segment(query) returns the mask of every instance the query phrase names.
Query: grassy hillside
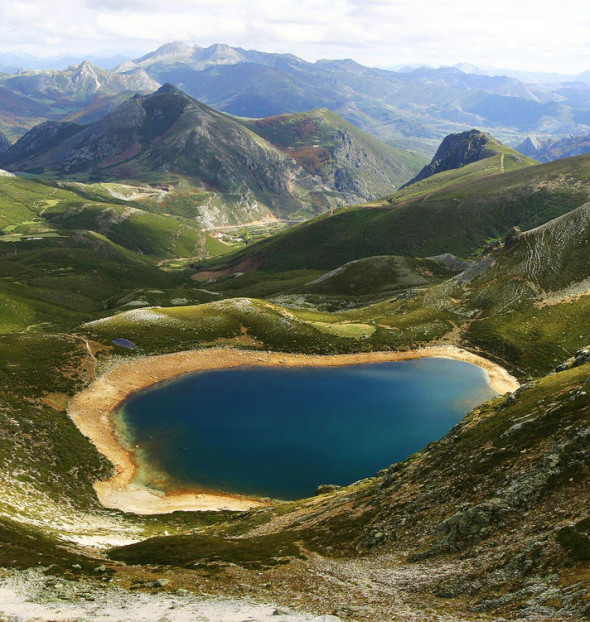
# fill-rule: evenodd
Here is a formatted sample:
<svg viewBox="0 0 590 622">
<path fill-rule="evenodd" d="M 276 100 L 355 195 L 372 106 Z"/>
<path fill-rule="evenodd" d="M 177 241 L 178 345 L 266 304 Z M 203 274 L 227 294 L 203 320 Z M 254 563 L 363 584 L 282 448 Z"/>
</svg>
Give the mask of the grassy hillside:
<svg viewBox="0 0 590 622">
<path fill-rule="evenodd" d="M 194 223 L 185 218 L 151 213 L 150 197 L 148 192 L 146 203 L 117 197 L 114 191 L 99 185 L 67 184 L 34 178 L 0 177 L 0 241 L 5 242 L 21 241 L 31 237 L 55 237 L 61 230 L 92 230 L 127 248 L 156 258 L 204 255 L 205 237 Z M 136 193 L 141 196 L 141 190 L 137 189 Z"/>
<path fill-rule="evenodd" d="M 368 256 L 391 254 L 424 257 L 448 252 L 463 258 L 473 256 L 489 242 L 503 236 L 514 226 L 529 229 L 576 208 L 586 200 L 589 192 L 587 181 L 590 170 L 590 156 L 584 156 L 542 165 L 528 166 L 500 172 L 500 154 L 463 167 L 457 171 L 441 173 L 411 186 L 383 202 L 336 211 L 333 215 L 320 217 L 245 249 L 223 263 L 224 267 L 233 266 L 237 272 L 255 268 L 269 272 L 280 272 L 299 269 L 332 269 L 348 261 Z"/>
<path fill-rule="evenodd" d="M 341 210 L 251 246 L 227 261 L 225 273 L 201 270 L 200 279 L 189 279 L 185 255 L 208 244 L 187 217 L 182 201 L 174 204 L 163 188 L 45 182 L 19 178 L 0 178 L 0 563 L 3 577 L 20 569 L 38 569 L 17 577 L 42 583 L 42 602 L 83 601 L 102 595 L 129 593 L 131 605 L 148 593 L 175 600 L 188 592 L 247 598 L 357 620 L 425 619 L 582 619 L 588 615 L 590 540 L 588 489 L 590 482 L 590 295 L 590 206 L 587 183 L 590 159 L 583 157 L 542 165 L 510 169 L 508 151 L 501 172 L 500 154 L 423 181 L 378 205 Z M 73 424 L 67 413 L 68 399 L 120 359 L 217 346 L 266 351 L 324 354 L 400 350 L 433 345 L 457 345 L 499 362 L 526 384 L 519 390 L 480 405 L 446 435 L 406 460 L 341 489 L 248 512 L 190 513 L 139 517 L 100 507 L 92 483 L 113 469 Z M 465 267 L 448 257 L 418 258 L 417 251 L 428 256 L 450 251 L 474 261 Z M 405 256 L 386 254 L 365 256 L 375 248 L 412 249 Z M 134 350 L 113 342 L 118 339 L 133 341 Z"/>
<path fill-rule="evenodd" d="M 153 208 L 150 189 L 131 189 L 133 194 L 125 199 L 120 186 L 67 184 L 14 177 L 0 177 L 0 332 L 12 332 L 33 327 L 48 329 L 49 325 L 69 329 L 84 321 L 126 305 L 172 304 L 171 300 L 206 302 L 216 297 L 197 290 L 197 286 L 182 275 L 182 262 L 174 264 L 175 270 L 167 271 L 158 266 L 159 261 L 182 257 L 203 257 L 211 253 L 205 235 L 188 218 L 146 211 Z M 133 200 L 136 194 L 142 202 Z M 166 210 L 155 201 L 161 211 Z"/>
<path fill-rule="evenodd" d="M 72 328 L 86 319 L 141 297 L 139 292 L 145 289 L 169 289 L 181 287 L 179 278 L 158 269 L 154 260 L 128 250 L 110 241 L 101 234 L 90 232 L 65 231 L 62 235 L 21 242 L 0 242 L 0 291 L 2 295 L 0 302 L 0 332 L 13 332 L 30 326 Z"/>
</svg>

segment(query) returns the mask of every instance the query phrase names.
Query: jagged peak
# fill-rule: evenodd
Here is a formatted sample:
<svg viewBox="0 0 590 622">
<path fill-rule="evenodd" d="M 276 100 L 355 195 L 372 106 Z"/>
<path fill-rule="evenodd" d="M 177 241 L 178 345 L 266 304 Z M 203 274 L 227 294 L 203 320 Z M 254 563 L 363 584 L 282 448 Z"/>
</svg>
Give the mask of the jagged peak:
<svg viewBox="0 0 590 622">
<path fill-rule="evenodd" d="M 72 67 L 74 73 L 81 75 L 86 74 L 90 74 L 94 75 L 98 72 L 98 67 L 88 60 L 84 60 L 77 66 Z"/>
<path fill-rule="evenodd" d="M 450 134 L 444 138 L 430 163 L 423 168 L 420 173 L 407 183 L 405 187 L 441 172 L 458 168 L 489 157 L 496 152 L 496 148 L 501 148 L 502 144 L 490 134 L 477 129 L 472 129 L 463 132 Z"/>
<path fill-rule="evenodd" d="M 180 89 L 171 83 L 167 82 L 162 85 L 154 94 L 176 94 L 181 95 L 188 98 L 188 96 Z"/>
</svg>

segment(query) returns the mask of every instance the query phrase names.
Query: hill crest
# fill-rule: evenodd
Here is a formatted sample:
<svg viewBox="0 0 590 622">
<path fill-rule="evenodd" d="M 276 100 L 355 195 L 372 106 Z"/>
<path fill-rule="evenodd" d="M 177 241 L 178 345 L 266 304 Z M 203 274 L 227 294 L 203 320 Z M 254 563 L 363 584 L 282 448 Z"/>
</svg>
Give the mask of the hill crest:
<svg viewBox="0 0 590 622">
<path fill-rule="evenodd" d="M 497 154 L 502 144 L 489 134 L 473 128 L 469 131 L 447 135 L 443 140 L 430 163 L 423 168 L 419 173 L 404 186 L 405 187 L 442 172 L 459 168 Z"/>
</svg>

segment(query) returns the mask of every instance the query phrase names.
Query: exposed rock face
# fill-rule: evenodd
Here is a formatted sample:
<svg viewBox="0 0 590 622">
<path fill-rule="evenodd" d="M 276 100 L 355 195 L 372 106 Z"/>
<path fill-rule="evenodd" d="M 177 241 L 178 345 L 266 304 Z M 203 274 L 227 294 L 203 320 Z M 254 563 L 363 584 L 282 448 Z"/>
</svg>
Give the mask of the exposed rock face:
<svg viewBox="0 0 590 622">
<path fill-rule="evenodd" d="M 556 367 L 555 372 L 558 373 L 584 364 L 590 362 L 590 346 L 579 350 L 573 356 L 563 363 Z M 589 388 L 590 391 L 590 385 Z"/>
<path fill-rule="evenodd" d="M 417 176 L 405 185 L 410 185 L 444 171 L 460 168 L 466 165 L 494 155 L 494 151 L 490 147 L 501 145 L 489 134 L 475 129 L 457 134 L 451 134 L 444 138 L 430 164 L 424 167 Z"/>
<path fill-rule="evenodd" d="M 407 154 L 378 141 L 328 109 L 321 108 L 307 112 L 282 115 L 260 119 L 248 126 L 253 130 L 292 158 L 306 171 L 341 196 L 341 202 L 350 204 L 369 201 L 389 193 L 417 170 L 416 164 Z"/>
<path fill-rule="evenodd" d="M 535 158 L 539 155 L 539 152 L 543 145 L 542 141 L 538 137 L 534 136 L 528 136 L 523 142 L 516 147 L 517 150 L 524 155 Z"/>
<path fill-rule="evenodd" d="M 11 144 L 5 136 L 0 131 L 0 156 L 6 152 L 11 146 Z"/>
<path fill-rule="evenodd" d="M 532 136 L 527 137 L 516 149 L 523 154 L 544 163 L 564 158 L 577 156 L 590 153 L 590 135 L 582 135 L 578 136 L 569 136 L 565 138 L 540 140 L 539 138 Z"/>
<path fill-rule="evenodd" d="M 513 227 L 506 237 L 505 242 L 505 249 L 508 250 L 515 248 L 518 242 L 522 235 L 522 230 L 518 227 Z"/>
</svg>

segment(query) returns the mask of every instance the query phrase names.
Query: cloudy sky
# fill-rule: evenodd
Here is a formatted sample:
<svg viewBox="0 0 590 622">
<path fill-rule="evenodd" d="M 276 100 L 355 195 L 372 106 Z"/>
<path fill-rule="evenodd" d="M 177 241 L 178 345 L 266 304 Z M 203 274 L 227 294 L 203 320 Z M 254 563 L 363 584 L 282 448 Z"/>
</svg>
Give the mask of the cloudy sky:
<svg viewBox="0 0 590 622">
<path fill-rule="evenodd" d="M 217 42 L 265 51 L 292 52 L 308 60 L 323 58 L 352 58 L 364 64 L 383 66 L 420 63 L 439 65 L 466 62 L 487 66 L 572 73 L 590 69 L 590 14 L 586 0 L 350 0 L 51 0 L 0 0 L 0 52 L 25 52 L 42 56 L 69 54 L 112 54 L 149 51 L 168 41 L 180 40 L 205 46 Z"/>
</svg>

